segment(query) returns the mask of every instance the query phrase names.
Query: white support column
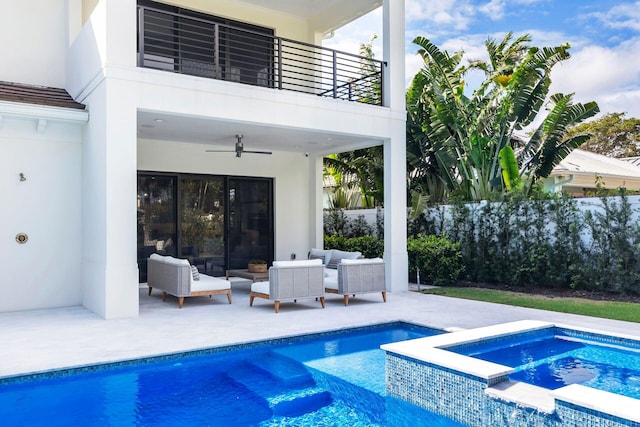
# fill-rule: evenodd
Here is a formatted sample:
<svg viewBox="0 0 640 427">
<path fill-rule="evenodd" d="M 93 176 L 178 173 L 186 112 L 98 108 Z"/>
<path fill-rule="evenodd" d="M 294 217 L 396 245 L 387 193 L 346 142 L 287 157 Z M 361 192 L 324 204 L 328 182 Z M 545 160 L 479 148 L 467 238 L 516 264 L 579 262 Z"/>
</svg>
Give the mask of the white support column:
<svg viewBox="0 0 640 427">
<path fill-rule="evenodd" d="M 136 258 L 136 233 L 137 139 L 135 102 L 127 95 L 132 90 L 124 83 L 107 79 L 94 89 L 86 101 L 92 114 L 85 133 L 83 152 L 83 188 L 82 192 L 83 218 L 83 260 L 82 265 L 83 305 L 106 319 L 138 316 L 139 292 Z"/>
<path fill-rule="evenodd" d="M 399 292 L 408 290 L 408 267 L 406 189 L 406 161 L 405 132 L 404 128 L 394 132 L 394 137 L 384 142 L 384 187 L 385 191 L 384 202 L 384 257 L 386 264 L 386 281 L 391 292 Z"/>
<path fill-rule="evenodd" d="M 383 0 L 383 59 L 387 64 L 384 75 L 384 94 L 385 106 L 388 106 L 395 110 L 405 110 L 405 104 L 405 12 L 403 0 Z"/>
<path fill-rule="evenodd" d="M 92 18 L 106 26 L 97 26 L 96 38 L 101 47 L 100 51 L 104 77 L 92 87 L 83 102 L 87 104 L 91 115 L 85 131 L 82 158 L 83 254 L 82 265 L 83 305 L 106 319 L 139 316 L 139 292 L 136 247 L 137 223 L 136 204 L 137 182 L 137 125 L 136 90 L 126 81 L 110 77 L 107 67 L 120 65 L 135 66 L 135 52 L 136 18 L 136 2 L 101 0 L 93 13 Z"/>
<path fill-rule="evenodd" d="M 384 223 L 385 243 L 386 281 L 391 292 L 399 292 L 408 290 L 408 257 L 407 248 L 406 169 L 406 128 L 405 95 L 405 33 L 404 0 L 383 0 L 383 58 L 388 64 L 385 74 L 385 104 L 397 115 L 398 120 L 392 124 L 391 138 L 384 143 Z"/>
</svg>

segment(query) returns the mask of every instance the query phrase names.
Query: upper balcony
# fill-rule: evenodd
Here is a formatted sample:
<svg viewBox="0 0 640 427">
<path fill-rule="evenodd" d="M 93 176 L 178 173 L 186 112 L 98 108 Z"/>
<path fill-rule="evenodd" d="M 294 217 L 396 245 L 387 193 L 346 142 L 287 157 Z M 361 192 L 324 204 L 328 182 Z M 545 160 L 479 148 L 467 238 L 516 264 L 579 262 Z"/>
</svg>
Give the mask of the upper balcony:
<svg viewBox="0 0 640 427">
<path fill-rule="evenodd" d="M 137 66 L 274 89 L 300 92 L 316 96 L 327 97 L 376 105 L 385 105 L 384 95 L 384 62 L 307 43 L 275 36 L 273 29 L 222 18 L 180 8 L 165 8 L 158 4 L 146 4 L 141 2 L 138 6 L 138 31 Z"/>
</svg>

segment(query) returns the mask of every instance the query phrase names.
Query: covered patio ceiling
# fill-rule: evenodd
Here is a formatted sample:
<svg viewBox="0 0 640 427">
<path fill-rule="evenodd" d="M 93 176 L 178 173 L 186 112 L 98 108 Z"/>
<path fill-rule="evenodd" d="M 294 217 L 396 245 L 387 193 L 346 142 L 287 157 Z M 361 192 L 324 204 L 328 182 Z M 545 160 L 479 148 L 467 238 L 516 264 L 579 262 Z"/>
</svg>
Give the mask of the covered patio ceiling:
<svg viewBox="0 0 640 427">
<path fill-rule="evenodd" d="M 213 147 L 224 147 L 233 149 L 236 140 L 234 135 L 242 134 L 244 138 L 245 149 L 261 149 L 278 151 L 305 152 L 317 155 L 325 155 L 333 153 L 343 152 L 383 144 L 381 139 L 370 138 L 359 136 L 321 132 L 299 128 L 286 128 L 256 124 L 247 122 L 237 122 L 198 117 L 180 116 L 153 112 L 139 111 L 137 118 L 138 139 L 168 141 L 202 144 L 204 150 Z"/>
<path fill-rule="evenodd" d="M 374 10 L 382 5 L 382 0 L 351 0 L 347 1 L 341 0 L 241 0 L 245 3 L 270 9 L 274 9 L 309 20 L 314 30 L 323 33 L 328 33 Z"/>
</svg>

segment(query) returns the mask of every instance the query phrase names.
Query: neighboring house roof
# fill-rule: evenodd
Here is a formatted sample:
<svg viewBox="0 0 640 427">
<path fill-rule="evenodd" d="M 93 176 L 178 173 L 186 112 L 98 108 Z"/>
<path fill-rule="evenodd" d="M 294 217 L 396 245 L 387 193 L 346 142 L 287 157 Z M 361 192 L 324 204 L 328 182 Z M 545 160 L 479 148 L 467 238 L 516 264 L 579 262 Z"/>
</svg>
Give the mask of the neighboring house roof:
<svg viewBox="0 0 640 427">
<path fill-rule="evenodd" d="M 587 175 L 592 176 L 596 175 L 605 177 L 606 176 L 640 179 L 640 168 L 631 162 L 581 150 L 575 149 L 553 169 L 552 175 Z"/>
<path fill-rule="evenodd" d="M 640 157 L 636 157 L 638 156 L 634 157 L 629 157 L 619 159 L 622 160 L 626 162 L 628 162 L 638 167 L 640 167 Z"/>
<path fill-rule="evenodd" d="M 76 102 L 65 89 L 47 87 L 0 81 L 0 101 L 6 101 L 47 106 L 84 110 L 86 105 Z"/>
<path fill-rule="evenodd" d="M 575 149 L 555 167 L 549 177 L 545 182 L 545 187 L 554 192 L 559 191 L 565 191 L 575 195 L 587 195 L 595 190 L 598 185 L 607 189 L 614 189 L 623 187 L 629 190 L 640 190 L 640 167 L 631 162 L 581 150 Z M 596 182 L 598 176 L 600 182 Z"/>
</svg>

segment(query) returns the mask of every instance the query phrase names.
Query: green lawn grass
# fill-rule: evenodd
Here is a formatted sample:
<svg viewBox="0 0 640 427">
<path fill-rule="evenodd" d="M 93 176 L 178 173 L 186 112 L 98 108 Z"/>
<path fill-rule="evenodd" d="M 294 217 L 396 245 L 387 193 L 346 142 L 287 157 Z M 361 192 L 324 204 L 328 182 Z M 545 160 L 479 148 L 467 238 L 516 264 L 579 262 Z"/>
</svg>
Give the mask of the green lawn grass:
<svg viewBox="0 0 640 427">
<path fill-rule="evenodd" d="M 549 297 L 504 291 L 490 289 L 449 287 L 441 287 L 420 291 L 424 293 L 482 301 L 531 308 L 604 318 L 618 320 L 636 322 L 640 323 L 640 304 L 621 302 L 597 301 L 579 298 L 567 298 Z"/>
</svg>

